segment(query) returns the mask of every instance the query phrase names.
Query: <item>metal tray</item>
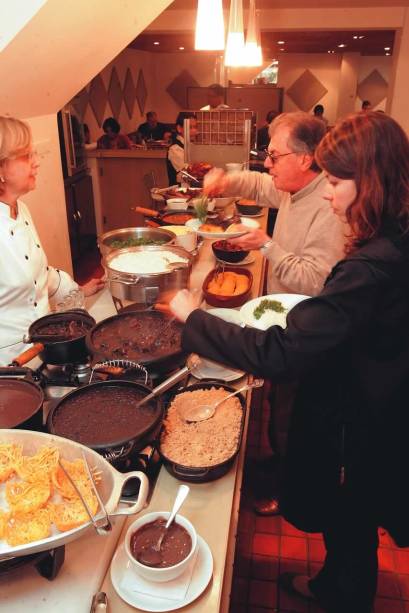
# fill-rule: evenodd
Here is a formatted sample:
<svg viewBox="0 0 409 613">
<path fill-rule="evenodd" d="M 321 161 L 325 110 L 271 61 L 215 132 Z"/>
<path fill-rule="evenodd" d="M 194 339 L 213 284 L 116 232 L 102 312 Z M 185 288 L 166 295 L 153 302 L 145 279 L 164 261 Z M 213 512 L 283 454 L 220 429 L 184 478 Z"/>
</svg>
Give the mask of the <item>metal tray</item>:
<svg viewBox="0 0 409 613">
<path fill-rule="evenodd" d="M 22 431 L 11 429 L 0 429 L 0 443 L 17 443 L 23 445 L 23 453 L 33 455 L 41 446 L 50 445 L 58 447 L 62 458 L 71 461 L 82 457 L 80 451 L 84 452 L 90 467 L 101 471 L 101 481 L 98 485 L 98 491 L 109 515 L 110 517 L 135 514 L 141 510 L 145 504 L 149 489 L 149 482 L 145 474 L 139 471 L 134 471 L 122 474 L 116 470 L 100 455 L 94 451 L 73 441 L 49 434 L 30 431 Z M 59 532 L 55 527 L 51 528 L 53 532 L 51 537 L 11 548 L 5 541 L 0 541 L 0 561 L 14 557 L 35 553 L 55 548 L 83 536 L 89 529 L 94 530 L 90 521 L 78 527 L 66 532 Z M 137 478 L 141 481 L 137 501 L 129 506 L 118 507 L 120 497 L 124 484 L 131 478 Z M 95 517 L 100 517 L 99 511 Z"/>
</svg>

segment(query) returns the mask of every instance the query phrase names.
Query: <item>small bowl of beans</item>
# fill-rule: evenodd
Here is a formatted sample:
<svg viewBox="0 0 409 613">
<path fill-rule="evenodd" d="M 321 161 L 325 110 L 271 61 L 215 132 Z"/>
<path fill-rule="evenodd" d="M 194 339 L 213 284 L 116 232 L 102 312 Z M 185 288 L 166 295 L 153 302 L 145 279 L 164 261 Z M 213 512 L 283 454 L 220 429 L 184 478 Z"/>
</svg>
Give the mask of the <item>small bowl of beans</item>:
<svg viewBox="0 0 409 613">
<path fill-rule="evenodd" d="M 244 260 L 248 256 L 249 252 L 248 250 L 244 250 L 227 240 L 219 240 L 212 243 L 212 248 L 213 252 L 217 259 L 230 263 L 238 263 Z"/>
</svg>

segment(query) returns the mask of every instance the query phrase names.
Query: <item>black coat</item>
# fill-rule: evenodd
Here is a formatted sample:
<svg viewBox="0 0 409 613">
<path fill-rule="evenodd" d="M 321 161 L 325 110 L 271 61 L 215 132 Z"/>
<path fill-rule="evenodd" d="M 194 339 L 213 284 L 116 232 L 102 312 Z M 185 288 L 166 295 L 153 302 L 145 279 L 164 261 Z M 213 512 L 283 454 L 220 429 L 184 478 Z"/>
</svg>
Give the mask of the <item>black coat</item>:
<svg viewBox="0 0 409 613">
<path fill-rule="evenodd" d="M 398 545 L 409 546 L 409 508 L 407 490 L 409 469 L 409 241 L 378 237 L 334 267 L 320 295 L 302 302 L 288 314 L 286 331 L 275 325 L 265 332 L 229 324 L 198 310 L 190 314 L 181 340 L 185 349 L 245 370 L 276 382 L 298 380 L 299 385 L 291 422 L 281 504 L 287 519 L 304 531 L 322 531 L 331 519 L 334 506 L 339 504 L 341 497 L 390 531 Z"/>
</svg>

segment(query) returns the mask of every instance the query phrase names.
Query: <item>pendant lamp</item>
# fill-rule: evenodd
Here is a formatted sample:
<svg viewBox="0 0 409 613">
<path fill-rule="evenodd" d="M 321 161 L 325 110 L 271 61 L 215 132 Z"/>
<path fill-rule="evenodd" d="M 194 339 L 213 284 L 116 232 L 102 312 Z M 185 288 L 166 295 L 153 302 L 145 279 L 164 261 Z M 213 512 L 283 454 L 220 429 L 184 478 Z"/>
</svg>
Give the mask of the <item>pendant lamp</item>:
<svg viewBox="0 0 409 613">
<path fill-rule="evenodd" d="M 243 18 L 243 9 L 242 0 L 231 0 L 229 20 L 229 25 L 225 55 L 225 66 L 244 66 L 244 41 Z"/>
<path fill-rule="evenodd" d="M 198 0 L 195 36 L 195 50 L 224 50 L 225 44 L 224 39 L 225 35 L 224 30 L 224 21 L 222 0 Z"/>
<path fill-rule="evenodd" d="M 262 56 L 261 39 L 259 17 L 256 13 L 256 0 L 250 0 L 249 9 L 249 14 L 247 34 L 244 55 L 244 64 L 247 66 L 262 66 Z"/>
</svg>

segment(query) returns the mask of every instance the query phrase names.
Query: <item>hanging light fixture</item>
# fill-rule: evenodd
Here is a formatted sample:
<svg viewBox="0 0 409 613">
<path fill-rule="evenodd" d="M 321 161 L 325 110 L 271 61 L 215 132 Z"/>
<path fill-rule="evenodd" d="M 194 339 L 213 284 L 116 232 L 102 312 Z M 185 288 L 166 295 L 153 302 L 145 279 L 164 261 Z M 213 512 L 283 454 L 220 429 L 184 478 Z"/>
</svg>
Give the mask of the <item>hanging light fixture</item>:
<svg viewBox="0 0 409 613">
<path fill-rule="evenodd" d="M 256 0 L 250 0 L 249 9 L 249 15 L 247 33 L 245 48 L 244 52 L 245 64 L 247 66 L 259 66 L 263 64 L 262 59 L 261 36 L 260 30 L 259 17 L 256 12 Z"/>
<path fill-rule="evenodd" d="M 195 50 L 224 50 L 225 44 L 224 21 L 222 0 L 198 0 L 195 36 Z"/>
<path fill-rule="evenodd" d="M 229 20 L 229 25 L 225 55 L 225 66 L 242 66 L 245 64 L 244 59 L 244 46 L 243 13 L 242 0 L 231 0 Z"/>
</svg>

